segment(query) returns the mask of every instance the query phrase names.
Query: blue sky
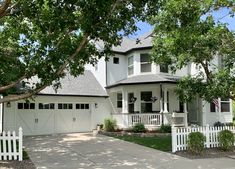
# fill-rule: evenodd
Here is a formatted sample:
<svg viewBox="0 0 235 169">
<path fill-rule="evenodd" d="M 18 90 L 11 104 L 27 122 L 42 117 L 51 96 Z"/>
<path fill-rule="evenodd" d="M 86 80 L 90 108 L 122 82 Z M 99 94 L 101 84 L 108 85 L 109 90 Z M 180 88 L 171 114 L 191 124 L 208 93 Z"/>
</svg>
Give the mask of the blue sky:
<svg viewBox="0 0 235 169">
<path fill-rule="evenodd" d="M 218 11 L 213 13 L 214 18 L 219 22 L 228 24 L 228 28 L 231 30 L 235 31 L 235 17 L 233 17 L 233 18 L 226 14 L 230 13 L 228 12 L 230 11 L 226 8 L 224 8 Z M 139 30 L 129 37 L 131 38 L 135 38 L 139 36 L 152 30 L 153 28 L 152 26 L 147 23 L 143 22 L 138 22 L 137 25 L 140 30 Z"/>
</svg>

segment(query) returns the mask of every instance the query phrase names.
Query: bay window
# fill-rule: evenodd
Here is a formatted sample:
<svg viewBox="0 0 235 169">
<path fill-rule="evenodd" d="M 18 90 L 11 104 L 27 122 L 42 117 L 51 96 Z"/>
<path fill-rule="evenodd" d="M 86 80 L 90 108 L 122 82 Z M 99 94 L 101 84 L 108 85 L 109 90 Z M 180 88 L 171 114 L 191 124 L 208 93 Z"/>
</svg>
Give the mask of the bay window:
<svg viewBox="0 0 235 169">
<path fill-rule="evenodd" d="M 128 75 L 132 75 L 134 72 L 134 60 L 133 56 L 129 56 L 131 57 L 128 57 Z"/>
<path fill-rule="evenodd" d="M 150 72 L 151 72 L 151 64 L 149 56 L 149 54 L 140 54 L 140 59 L 141 69 L 141 73 Z"/>
</svg>

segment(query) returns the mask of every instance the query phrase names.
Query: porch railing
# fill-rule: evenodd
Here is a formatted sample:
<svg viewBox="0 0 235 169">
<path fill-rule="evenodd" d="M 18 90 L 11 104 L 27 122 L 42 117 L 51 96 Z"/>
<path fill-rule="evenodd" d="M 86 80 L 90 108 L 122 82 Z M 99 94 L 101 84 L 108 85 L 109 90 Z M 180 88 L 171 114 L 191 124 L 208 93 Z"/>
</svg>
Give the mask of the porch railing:
<svg viewBox="0 0 235 169">
<path fill-rule="evenodd" d="M 124 114 L 113 114 L 113 119 L 114 117 L 117 121 L 117 125 L 122 128 L 127 128 L 131 127 L 137 123 L 142 123 L 147 127 L 156 127 L 161 126 L 162 122 L 162 114 L 152 113 L 145 113 L 139 114 L 141 113 L 135 114 L 126 114 L 122 113 Z"/>
</svg>

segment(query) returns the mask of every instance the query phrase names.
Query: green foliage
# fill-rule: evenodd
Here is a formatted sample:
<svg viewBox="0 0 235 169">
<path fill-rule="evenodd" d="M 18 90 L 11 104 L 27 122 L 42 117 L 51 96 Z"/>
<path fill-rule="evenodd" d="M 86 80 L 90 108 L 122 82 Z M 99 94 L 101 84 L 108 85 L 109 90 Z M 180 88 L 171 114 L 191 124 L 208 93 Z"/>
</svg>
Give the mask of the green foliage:
<svg viewBox="0 0 235 169">
<path fill-rule="evenodd" d="M 191 152 L 193 154 L 198 155 L 202 153 L 204 149 L 204 143 L 206 139 L 204 135 L 202 133 L 198 132 L 193 132 L 188 135 L 187 145 L 188 143 L 188 148 L 189 152 Z"/>
<path fill-rule="evenodd" d="M 220 132 L 219 131 L 218 137 L 219 143 L 221 148 L 225 151 L 231 150 L 234 145 L 234 140 L 235 142 L 234 136 L 232 132 L 228 130 L 224 130 Z"/>
<path fill-rule="evenodd" d="M 198 95 L 205 100 L 210 101 L 214 98 L 220 97 L 227 98 L 229 97 L 235 99 L 230 93 L 235 87 L 235 69 L 234 65 L 235 61 L 235 33 L 228 29 L 226 25 L 214 19 L 212 13 L 227 5 L 231 18 L 234 13 L 235 2 L 228 0 L 219 1 L 209 0 L 205 1 L 185 0 L 168 0 L 163 2 L 156 15 L 152 15 L 149 20 L 155 27 L 154 31 L 155 35 L 153 41 L 152 61 L 161 64 L 168 64 L 173 73 L 177 70 L 189 65 L 193 63 L 199 73 L 195 76 L 186 77 L 180 80 L 177 91 L 176 91 L 181 101 L 189 101 Z M 212 61 L 216 55 L 221 63 L 218 65 L 213 63 Z"/>
<path fill-rule="evenodd" d="M 145 127 L 143 123 L 137 123 L 133 126 L 132 131 L 136 133 L 145 132 L 146 131 Z"/>
<path fill-rule="evenodd" d="M 160 130 L 160 132 L 165 133 L 171 133 L 171 126 L 169 125 L 163 125 L 165 124 L 161 125 Z"/>
<path fill-rule="evenodd" d="M 29 87 L 21 86 L 25 88 L 24 92 L 32 93 L 41 90 L 46 86 L 53 85 L 55 89 L 60 88 L 60 78 L 65 77 L 65 72 L 77 76 L 83 73 L 85 64 L 95 64 L 100 57 L 107 57 L 112 54 L 111 50 L 112 46 L 116 46 L 120 43 L 123 36 L 128 35 L 137 30 L 136 20 L 144 19 L 144 15 L 148 13 L 155 4 L 150 2 L 150 6 L 146 5 L 149 0 L 129 0 L 125 1 L 107 0 L 67 1 L 46 0 L 44 1 L 35 0 L 35 1 L 22 0 L 20 1 L 13 1 L 6 15 L 0 15 L 0 65 L 1 69 L 0 74 L 0 87 L 7 86 L 22 79 L 29 79 L 36 76 L 39 80 L 27 85 Z M 0 94 L 8 95 L 16 85 L 13 85 L 6 89 L 0 88 Z M 7 102 L 8 97 L 5 97 L 5 101 Z M 24 95 L 25 98 L 31 95 Z M 20 97 L 14 97 L 15 100 Z"/>
<path fill-rule="evenodd" d="M 111 118 L 107 118 L 105 119 L 104 120 L 104 130 L 110 132 L 111 132 L 115 131 L 116 125 L 117 127 L 116 120 Z"/>
</svg>

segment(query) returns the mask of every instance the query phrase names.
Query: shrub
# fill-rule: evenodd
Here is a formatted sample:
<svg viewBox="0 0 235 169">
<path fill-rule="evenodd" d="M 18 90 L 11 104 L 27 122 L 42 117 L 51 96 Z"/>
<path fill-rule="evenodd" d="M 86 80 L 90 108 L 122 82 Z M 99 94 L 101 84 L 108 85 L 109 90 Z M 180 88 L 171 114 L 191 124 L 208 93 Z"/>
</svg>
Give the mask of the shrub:
<svg viewBox="0 0 235 169">
<path fill-rule="evenodd" d="M 206 139 L 204 135 L 202 133 L 198 132 L 193 132 L 189 134 L 188 137 L 187 143 L 188 145 L 188 149 L 192 154 L 196 154 L 197 155 L 202 153 L 204 149 L 204 143 Z"/>
<path fill-rule="evenodd" d="M 145 127 L 143 123 L 137 123 L 133 126 L 132 131 L 136 133 L 141 132 L 145 132 L 146 131 Z"/>
<path fill-rule="evenodd" d="M 214 127 L 220 127 L 225 126 L 225 124 L 218 121 L 214 123 Z"/>
<path fill-rule="evenodd" d="M 161 125 L 160 130 L 161 133 L 171 133 L 171 126 L 169 125 Z"/>
<path fill-rule="evenodd" d="M 116 120 L 111 118 L 112 119 L 108 118 L 106 119 L 104 119 L 104 127 L 105 131 L 111 132 L 116 130 L 115 129 L 117 125 L 116 124 Z"/>
<path fill-rule="evenodd" d="M 220 131 L 218 135 L 218 137 L 219 143 L 221 147 L 224 151 L 228 151 L 229 150 L 233 147 L 234 143 L 235 139 L 234 141 L 234 136 L 232 132 L 228 130 L 222 130 L 224 131 Z"/>
</svg>

